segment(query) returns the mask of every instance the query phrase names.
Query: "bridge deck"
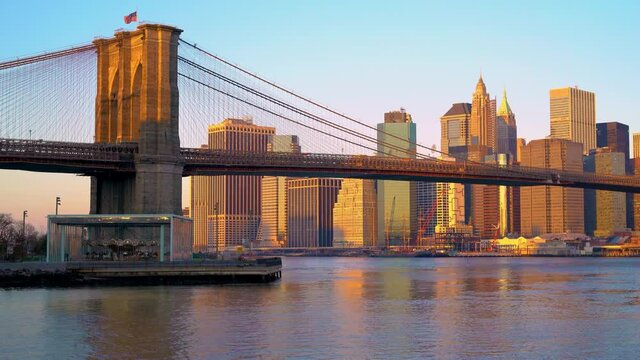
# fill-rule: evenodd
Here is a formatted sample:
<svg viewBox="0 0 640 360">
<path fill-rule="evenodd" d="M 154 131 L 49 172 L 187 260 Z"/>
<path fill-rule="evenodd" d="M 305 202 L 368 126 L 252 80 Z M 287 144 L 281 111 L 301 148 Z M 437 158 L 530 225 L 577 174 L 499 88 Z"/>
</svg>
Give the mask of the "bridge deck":
<svg viewBox="0 0 640 360">
<path fill-rule="evenodd" d="M 315 154 L 304 153 L 246 152 L 183 148 L 176 160 L 184 165 L 183 176 L 204 175 L 244 175 L 310 177 L 341 177 L 440 182 L 453 182 L 518 186 L 548 185 L 640 193 L 640 178 L 635 176 L 618 176 L 516 166 L 502 166 L 459 161 L 451 162 L 429 159 L 414 159 L 359 155 Z M 136 144 L 96 144 L 0 139 L 0 168 L 47 172 L 75 173 L 89 175 L 102 172 L 134 173 L 138 157 Z"/>
</svg>

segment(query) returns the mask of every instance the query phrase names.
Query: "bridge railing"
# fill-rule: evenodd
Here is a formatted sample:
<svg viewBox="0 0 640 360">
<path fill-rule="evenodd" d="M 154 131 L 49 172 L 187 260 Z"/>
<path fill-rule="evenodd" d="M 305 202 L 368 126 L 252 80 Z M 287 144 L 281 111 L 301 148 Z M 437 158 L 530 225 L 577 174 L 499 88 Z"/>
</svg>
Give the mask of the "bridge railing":
<svg viewBox="0 0 640 360">
<path fill-rule="evenodd" d="M 267 163 L 271 167 L 291 167 L 293 163 L 298 167 L 324 169 L 363 170 L 379 170 L 402 173 L 428 173 L 435 176 L 441 175 L 445 177 L 457 172 L 462 177 L 479 177 L 538 183 L 542 181 L 551 184 L 572 182 L 579 183 L 595 184 L 602 183 L 631 186 L 640 186 L 640 178 L 633 176 L 600 175 L 575 171 L 526 167 L 515 165 L 497 166 L 489 166 L 485 164 L 465 162 L 453 162 L 425 159 L 396 158 L 375 156 L 299 153 L 255 152 L 245 152 L 203 149 L 181 149 L 186 163 L 193 164 L 225 164 L 220 166 L 239 166 L 258 167 Z"/>
<path fill-rule="evenodd" d="M 7 156 L 14 156 L 22 158 L 34 158 L 51 160 L 62 159 L 68 159 L 90 161 L 97 161 L 120 162 L 133 160 L 138 148 L 136 144 L 132 143 L 126 144 L 113 144 L 73 143 L 35 140 L 0 139 L 0 154 Z"/>
</svg>

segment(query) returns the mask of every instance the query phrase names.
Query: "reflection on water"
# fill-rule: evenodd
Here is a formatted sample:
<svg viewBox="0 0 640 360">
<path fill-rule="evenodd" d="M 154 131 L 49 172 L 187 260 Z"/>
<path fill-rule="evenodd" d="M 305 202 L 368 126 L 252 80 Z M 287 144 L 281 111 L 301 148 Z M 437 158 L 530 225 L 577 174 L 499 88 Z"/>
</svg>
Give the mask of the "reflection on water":
<svg viewBox="0 0 640 360">
<path fill-rule="evenodd" d="M 284 276 L 280 282 L 266 285 L 255 285 L 118 288 L 96 288 L 61 290 L 42 289 L 0 292 L 0 358 L 113 358 L 122 359 L 213 358 L 217 359 L 270 358 L 473 358 L 635 358 L 640 348 L 640 261 L 635 259 L 547 258 L 450 259 L 286 258 Z"/>
</svg>

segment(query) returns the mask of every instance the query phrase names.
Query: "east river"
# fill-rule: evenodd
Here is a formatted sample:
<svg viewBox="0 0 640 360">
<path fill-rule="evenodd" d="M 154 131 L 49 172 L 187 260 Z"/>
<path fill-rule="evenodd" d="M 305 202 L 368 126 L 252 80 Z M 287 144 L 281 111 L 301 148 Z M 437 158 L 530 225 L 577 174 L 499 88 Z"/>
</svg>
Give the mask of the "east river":
<svg viewBox="0 0 640 360">
<path fill-rule="evenodd" d="M 193 286 L 9 290 L 0 290 L 0 358 L 15 359 L 129 359 L 159 359 L 182 358 L 205 359 L 419 359 L 426 358 L 449 359 L 481 358 L 564 359 L 637 359 L 640 355 L 640 259 L 623 258 L 284 258 L 283 280 L 265 285 Z"/>
</svg>

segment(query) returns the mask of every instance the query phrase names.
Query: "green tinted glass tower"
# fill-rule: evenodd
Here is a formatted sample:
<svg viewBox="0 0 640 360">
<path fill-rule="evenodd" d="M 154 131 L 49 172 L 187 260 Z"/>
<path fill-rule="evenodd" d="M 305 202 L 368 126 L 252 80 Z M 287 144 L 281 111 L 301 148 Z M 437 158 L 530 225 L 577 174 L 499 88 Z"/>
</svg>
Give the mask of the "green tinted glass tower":
<svg viewBox="0 0 640 360">
<path fill-rule="evenodd" d="M 381 180 L 377 182 L 378 224 L 378 237 L 377 246 L 382 247 L 391 246 L 414 245 L 416 240 L 417 232 L 416 183 L 404 181 Z M 416 158 L 416 125 L 412 122 L 411 115 L 402 110 L 385 113 L 383 123 L 377 125 L 378 133 L 377 137 L 378 141 L 377 156 Z"/>
</svg>

